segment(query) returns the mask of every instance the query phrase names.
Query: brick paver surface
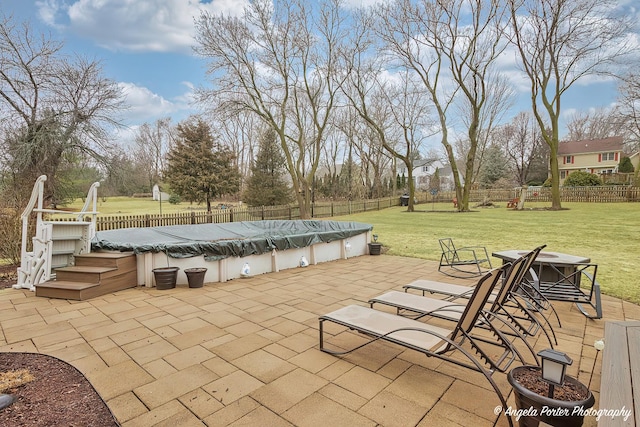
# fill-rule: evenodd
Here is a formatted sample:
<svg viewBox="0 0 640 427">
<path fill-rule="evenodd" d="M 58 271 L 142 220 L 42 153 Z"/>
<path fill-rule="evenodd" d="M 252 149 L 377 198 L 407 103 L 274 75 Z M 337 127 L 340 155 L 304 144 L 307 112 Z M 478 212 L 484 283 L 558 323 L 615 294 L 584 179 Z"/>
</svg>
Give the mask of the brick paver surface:
<svg viewBox="0 0 640 427">
<path fill-rule="evenodd" d="M 219 283 L 207 283 L 204 287 L 191 289 L 183 285 L 171 290 L 131 289 L 83 302 L 37 298 L 30 291 L 9 289 L 0 291 L 0 351 L 26 351 L 50 354 L 71 363 L 86 375 L 124 427 L 157 425 L 258 426 L 507 426 L 506 418 L 493 415 L 499 401 L 482 375 L 385 342 L 376 343 L 340 358 L 318 351 L 318 316 L 349 304 L 367 305 L 365 301 L 388 290 L 401 290 L 402 285 L 421 278 L 472 285 L 476 280 L 453 279 L 437 272 L 437 263 L 416 259 L 384 255 L 359 257 Z M 585 319 L 571 303 L 555 303 L 564 327 L 555 328 L 559 343 L 557 348 L 575 359 L 568 373 L 588 383 L 596 354 L 592 343 L 603 336 L 605 320 L 640 320 L 640 307 L 603 296 L 603 320 Z M 337 343 L 355 344 L 364 338 L 348 331 L 331 338 Z M 591 387 L 597 399 L 601 358 L 597 360 Z M 493 375 L 505 395 L 511 391 L 504 374 Z M 545 338 L 539 338 L 534 349 L 547 348 Z M 596 426 L 595 418 L 586 418 L 585 426 Z M 515 407 L 511 394 L 508 403 Z"/>
</svg>

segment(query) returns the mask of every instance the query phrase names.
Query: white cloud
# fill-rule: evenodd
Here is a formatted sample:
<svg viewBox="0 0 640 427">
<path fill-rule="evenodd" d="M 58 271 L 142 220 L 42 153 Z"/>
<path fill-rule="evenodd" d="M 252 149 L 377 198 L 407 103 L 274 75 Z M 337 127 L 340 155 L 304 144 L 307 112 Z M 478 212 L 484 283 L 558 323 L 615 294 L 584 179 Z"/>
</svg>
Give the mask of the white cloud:
<svg viewBox="0 0 640 427">
<path fill-rule="evenodd" d="M 203 9 L 212 13 L 239 14 L 247 4 L 247 0 L 214 0 L 206 3 L 196 0 L 74 0 L 61 3 L 65 0 L 43 0 L 36 2 L 39 15 L 43 21 L 49 25 L 59 27 L 64 25 L 68 31 L 76 35 L 93 40 L 99 45 L 110 50 L 122 51 L 190 52 L 193 44 L 194 26 L 194 18 L 198 17 Z"/>
<path fill-rule="evenodd" d="M 344 3 L 345 7 L 350 8 L 368 7 L 373 6 L 377 4 L 386 2 L 390 2 L 392 0 L 345 0 Z"/>
<path fill-rule="evenodd" d="M 124 113 L 123 119 L 128 123 L 135 123 L 150 122 L 163 117 L 188 115 L 192 110 L 190 103 L 193 97 L 193 86 L 189 83 L 183 82 L 188 89 L 181 95 L 172 101 L 152 92 L 148 88 L 139 86 L 133 83 L 121 82 L 119 85 L 125 97 L 125 103 L 128 107 Z"/>
<path fill-rule="evenodd" d="M 59 27 L 56 23 L 56 16 L 60 10 L 60 5 L 58 1 L 54 0 L 44 0 L 42 1 L 36 1 L 35 3 L 38 17 L 46 24 L 53 27 Z"/>
</svg>

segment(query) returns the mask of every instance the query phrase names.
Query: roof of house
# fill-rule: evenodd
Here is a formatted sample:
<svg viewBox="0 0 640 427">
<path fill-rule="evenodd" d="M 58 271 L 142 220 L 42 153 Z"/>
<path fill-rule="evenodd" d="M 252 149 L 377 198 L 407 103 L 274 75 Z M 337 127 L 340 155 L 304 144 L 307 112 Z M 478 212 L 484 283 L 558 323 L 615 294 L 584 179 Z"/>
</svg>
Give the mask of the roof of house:
<svg viewBox="0 0 640 427">
<path fill-rule="evenodd" d="M 623 139 L 620 135 L 608 138 L 587 140 L 562 142 L 558 145 L 558 154 L 560 155 L 589 153 L 596 152 L 600 152 L 623 151 Z"/>
</svg>

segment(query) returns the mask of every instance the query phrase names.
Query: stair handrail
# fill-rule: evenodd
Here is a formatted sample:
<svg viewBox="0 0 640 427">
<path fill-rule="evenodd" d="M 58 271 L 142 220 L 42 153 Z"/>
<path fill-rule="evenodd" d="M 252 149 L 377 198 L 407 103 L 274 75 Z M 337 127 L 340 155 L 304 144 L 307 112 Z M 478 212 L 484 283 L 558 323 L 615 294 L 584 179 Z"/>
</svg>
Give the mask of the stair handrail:
<svg viewBox="0 0 640 427">
<path fill-rule="evenodd" d="M 32 213 L 36 212 L 36 236 L 32 237 L 37 239 L 40 235 L 40 229 L 43 222 L 43 213 L 47 213 L 72 215 L 76 215 L 76 221 L 83 221 L 84 215 L 91 214 L 91 219 L 90 234 L 89 239 L 93 238 L 96 230 L 97 214 L 97 189 L 101 184 L 98 182 L 94 182 L 89 189 L 85 203 L 80 212 L 71 212 L 53 209 L 44 209 L 44 184 L 47 179 L 47 175 L 41 175 L 37 179 L 34 185 L 29 201 L 21 215 L 22 226 L 21 247 L 21 263 L 18 269 L 18 283 L 14 286 L 21 289 L 25 284 L 32 288 L 34 283 L 28 283 L 30 272 L 29 264 L 32 260 L 35 254 L 31 252 L 27 251 L 27 242 L 29 227 L 29 220 Z M 92 208 L 91 212 L 88 210 L 90 205 Z"/>
<path fill-rule="evenodd" d="M 97 210 L 97 189 L 101 184 L 98 182 L 94 182 L 89 189 L 84 205 L 80 211 L 68 211 L 53 209 L 45 209 L 40 206 L 32 210 L 40 215 L 38 219 L 42 219 L 41 214 L 46 213 L 66 215 L 76 215 L 76 221 L 80 222 L 84 220 L 84 215 L 91 215 L 91 221 L 95 229 L 95 225 L 97 221 L 97 216 L 99 213 Z M 89 205 L 92 205 L 92 210 L 88 211 Z"/>
<path fill-rule="evenodd" d="M 87 197 L 78 217 L 77 220 L 80 221 L 83 219 L 82 214 L 91 212 L 95 223 L 95 218 L 97 214 L 97 188 L 100 186 L 100 182 L 94 182 L 88 190 Z M 92 211 L 88 211 L 89 205 L 92 204 Z"/>
<path fill-rule="evenodd" d="M 44 194 L 44 183 L 47 179 L 46 175 L 42 175 L 37 178 L 35 183 L 29 200 L 24 210 L 21 215 L 22 230 L 21 243 L 21 263 L 18 272 L 18 282 L 16 287 L 21 287 L 26 281 L 29 269 L 28 265 L 31 260 L 32 256 L 27 250 L 27 242 L 29 218 L 32 212 L 37 211 L 37 223 L 42 222 L 43 192 Z M 38 207 L 35 210 L 36 202 Z"/>
</svg>

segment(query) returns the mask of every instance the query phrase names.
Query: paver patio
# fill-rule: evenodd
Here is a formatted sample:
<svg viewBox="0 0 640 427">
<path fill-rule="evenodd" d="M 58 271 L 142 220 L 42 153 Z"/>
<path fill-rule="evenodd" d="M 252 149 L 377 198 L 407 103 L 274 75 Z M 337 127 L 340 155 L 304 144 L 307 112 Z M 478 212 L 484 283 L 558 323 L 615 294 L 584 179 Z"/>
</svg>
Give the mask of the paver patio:
<svg viewBox="0 0 640 427">
<path fill-rule="evenodd" d="M 420 278 L 471 284 L 474 280 L 453 279 L 437 272 L 438 263 L 415 259 L 384 255 L 359 257 L 219 283 L 210 283 L 192 290 L 184 285 L 171 290 L 131 289 L 83 302 L 37 298 L 30 291 L 9 289 L 0 291 L 0 351 L 26 351 L 52 355 L 73 364 L 89 379 L 124 427 L 157 425 L 232 426 L 491 426 L 497 421 L 493 410 L 500 402 L 481 375 L 388 343 L 376 343 L 341 358 L 318 351 L 318 316 L 348 304 L 366 305 L 367 299 Z M 564 327 L 556 329 L 560 349 L 575 360 L 568 373 L 588 384 L 595 356 L 594 341 L 603 337 L 606 320 L 640 320 L 640 306 L 603 296 L 604 319 L 588 320 L 570 303 L 555 303 Z M 601 357 L 597 362 L 591 386 L 597 400 Z M 493 375 L 506 395 L 510 388 L 503 373 Z M 596 426 L 595 417 L 586 418 L 585 426 Z M 535 349 L 545 348 L 545 338 L 540 338 Z M 507 426 L 506 418 L 500 416 L 497 426 Z M 508 397 L 510 405 L 515 408 L 512 396 Z"/>
</svg>

